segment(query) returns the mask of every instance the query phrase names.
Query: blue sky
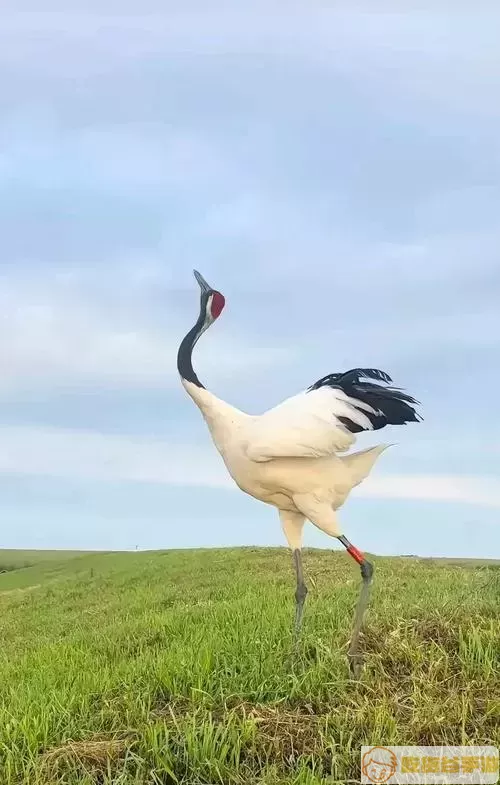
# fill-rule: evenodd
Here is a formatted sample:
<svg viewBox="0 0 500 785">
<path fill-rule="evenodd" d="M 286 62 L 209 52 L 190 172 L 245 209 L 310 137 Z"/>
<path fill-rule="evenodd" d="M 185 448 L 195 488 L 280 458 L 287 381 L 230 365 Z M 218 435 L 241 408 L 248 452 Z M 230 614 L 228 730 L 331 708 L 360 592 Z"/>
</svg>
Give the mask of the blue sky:
<svg viewBox="0 0 500 785">
<path fill-rule="evenodd" d="M 500 12 L 494 4 L 404 4 L 379 3 L 295 4 L 261 3 L 47 2 L 41 12 L 33 2 L 9 0 L 3 9 L 0 33 L 0 234 L 3 246 L 0 267 L 0 494 L 1 540 L 3 547 L 162 548 L 192 546 L 283 543 L 276 512 L 234 489 L 196 409 L 179 384 L 175 362 L 177 344 L 198 315 L 198 289 L 190 271 L 195 267 L 226 296 L 227 310 L 196 348 L 195 365 L 204 385 L 238 407 L 257 414 L 330 372 L 357 366 L 380 366 L 421 401 L 425 422 L 360 438 L 359 445 L 396 441 L 339 514 L 347 537 L 370 552 L 500 557 L 500 425 L 497 411 L 500 335 L 500 56 L 497 39 Z M 336 544 L 309 525 L 305 545 L 336 548 Z"/>
</svg>

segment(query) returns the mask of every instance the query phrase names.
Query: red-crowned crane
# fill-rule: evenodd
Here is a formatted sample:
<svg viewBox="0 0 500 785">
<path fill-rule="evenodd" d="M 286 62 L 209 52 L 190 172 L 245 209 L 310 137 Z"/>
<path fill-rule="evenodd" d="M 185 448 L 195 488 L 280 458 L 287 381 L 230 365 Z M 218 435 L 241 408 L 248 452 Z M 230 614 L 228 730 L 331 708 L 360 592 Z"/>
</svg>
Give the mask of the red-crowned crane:
<svg viewBox="0 0 500 785">
<path fill-rule="evenodd" d="M 388 425 L 400 425 L 421 420 L 414 407 L 418 401 L 391 385 L 392 381 L 388 374 L 376 369 L 358 368 L 325 376 L 305 390 L 259 416 L 248 415 L 218 398 L 201 384 L 192 366 L 192 349 L 205 330 L 220 316 L 225 304 L 224 295 L 210 287 L 198 271 L 193 271 L 201 290 L 200 312 L 197 321 L 181 342 L 178 352 L 177 364 L 183 386 L 201 411 L 229 473 L 240 489 L 252 496 L 277 508 L 285 536 L 293 554 L 296 574 L 296 635 L 300 627 L 307 588 L 304 580 L 301 555 L 303 527 L 306 518 L 328 535 L 337 538 L 361 567 L 362 585 L 355 613 L 349 652 L 350 669 L 356 675 L 360 672 L 359 637 L 373 575 L 373 566 L 365 557 L 342 533 L 336 513 L 352 489 L 365 479 L 386 445 L 378 446 L 356 453 L 340 456 L 352 446 L 358 432 L 377 430 Z"/>
</svg>

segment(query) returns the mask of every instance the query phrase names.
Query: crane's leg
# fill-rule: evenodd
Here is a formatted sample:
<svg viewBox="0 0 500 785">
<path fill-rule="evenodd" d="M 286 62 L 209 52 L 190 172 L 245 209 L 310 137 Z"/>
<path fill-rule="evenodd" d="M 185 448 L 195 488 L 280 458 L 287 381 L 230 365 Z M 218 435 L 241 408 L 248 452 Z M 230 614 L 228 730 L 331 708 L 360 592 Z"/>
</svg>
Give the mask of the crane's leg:
<svg viewBox="0 0 500 785">
<path fill-rule="evenodd" d="M 297 637 L 301 627 L 304 603 L 308 592 L 307 586 L 304 582 L 302 560 L 302 549 L 297 549 L 293 552 L 296 572 L 296 580 L 297 582 L 295 595 L 296 605 L 295 633 Z"/>
<path fill-rule="evenodd" d="M 279 510 L 280 518 L 282 526 L 285 536 L 293 554 L 296 576 L 296 586 L 295 599 L 296 603 L 295 626 L 295 641 L 297 641 L 301 625 L 304 605 L 308 590 L 304 580 L 302 560 L 302 535 L 305 518 L 301 513 L 282 510 Z"/>
<path fill-rule="evenodd" d="M 361 656 L 359 652 L 359 638 L 365 612 L 368 604 L 370 587 L 372 582 L 373 570 L 372 564 L 366 560 L 363 554 L 342 535 L 338 525 L 336 513 L 328 502 L 324 502 L 315 496 L 302 495 L 298 496 L 294 495 L 293 500 L 298 509 L 316 526 L 329 535 L 338 539 L 361 567 L 362 585 L 355 612 L 352 633 L 348 653 L 349 664 L 352 675 L 357 678 L 361 672 L 362 664 Z"/>
<path fill-rule="evenodd" d="M 360 567 L 362 579 L 362 584 L 355 612 L 353 627 L 348 655 L 352 674 L 356 679 L 359 675 L 362 667 L 362 660 L 359 651 L 359 638 L 364 616 L 368 605 L 370 590 L 373 578 L 373 566 L 357 548 L 344 536 L 340 535 L 338 539 L 344 546 L 349 554 L 353 557 Z"/>
</svg>

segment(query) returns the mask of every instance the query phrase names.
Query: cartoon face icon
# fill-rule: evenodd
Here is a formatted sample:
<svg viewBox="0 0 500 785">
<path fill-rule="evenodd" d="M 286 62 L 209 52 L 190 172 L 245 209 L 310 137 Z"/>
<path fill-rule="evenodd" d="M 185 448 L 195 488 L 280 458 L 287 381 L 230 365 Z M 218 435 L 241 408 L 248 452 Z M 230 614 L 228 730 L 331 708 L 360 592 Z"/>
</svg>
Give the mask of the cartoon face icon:
<svg viewBox="0 0 500 785">
<path fill-rule="evenodd" d="M 362 772 L 372 783 L 386 783 L 395 772 L 397 767 L 397 760 L 395 754 L 390 750 L 384 747 L 373 747 L 363 755 L 362 764 Z"/>
</svg>

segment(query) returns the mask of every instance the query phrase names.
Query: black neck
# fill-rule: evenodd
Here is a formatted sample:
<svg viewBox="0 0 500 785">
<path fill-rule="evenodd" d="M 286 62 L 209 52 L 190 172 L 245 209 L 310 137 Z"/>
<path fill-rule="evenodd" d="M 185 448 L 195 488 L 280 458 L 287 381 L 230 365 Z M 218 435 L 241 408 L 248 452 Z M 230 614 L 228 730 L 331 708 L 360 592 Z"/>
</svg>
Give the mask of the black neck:
<svg viewBox="0 0 500 785">
<path fill-rule="evenodd" d="M 194 384 L 200 388 L 205 389 L 199 380 L 192 366 L 192 352 L 195 344 L 203 331 L 204 319 L 204 314 L 202 310 L 196 323 L 190 331 L 186 334 L 179 347 L 177 358 L 177 366 L 180 376 L 184 379 Z"/>
</svg>

